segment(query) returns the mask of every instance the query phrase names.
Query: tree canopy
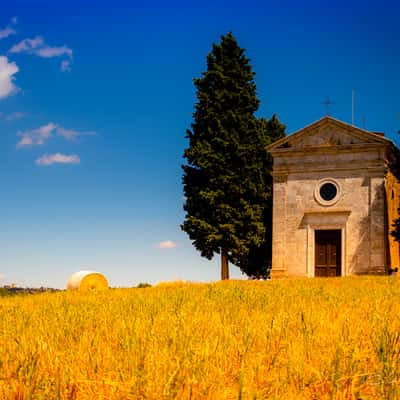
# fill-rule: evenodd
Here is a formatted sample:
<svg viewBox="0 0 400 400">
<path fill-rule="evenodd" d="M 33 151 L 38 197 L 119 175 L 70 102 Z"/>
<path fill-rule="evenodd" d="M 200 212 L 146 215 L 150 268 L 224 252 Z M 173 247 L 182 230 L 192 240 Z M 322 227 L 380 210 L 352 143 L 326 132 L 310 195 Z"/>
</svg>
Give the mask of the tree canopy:
<svg viewBox="0 0 400 400">
<path fill-rule="evenodd" d="M 207 57 L 207 71 L 203 73 L 201 78 L 193 79 L 197 92 L 197 100 L 191 128 L 186 131 L 190 146 L 183 152 L 187 163 L 182 166 L 185 200 L 184 209 L 186 213 L 182 228 L 188 234 L 194 245 L 203 257 L 210 259 L 216 254 L 221 254 L 221 279 L 229 279 L 228 260 L 237 265 L 248 275 L 258 274 L 270 264 L 272 196 L 271 159 L 264 146 L 283 136 L 285 128 L 274 115 L 270 120 L 259 119 L 254 115 L 259 106 L 252 68 L 244 50 L 240 48 L 232 33 L 221 37 L 221 43 L 213 45 L 212 50 Z"/>
</svg>

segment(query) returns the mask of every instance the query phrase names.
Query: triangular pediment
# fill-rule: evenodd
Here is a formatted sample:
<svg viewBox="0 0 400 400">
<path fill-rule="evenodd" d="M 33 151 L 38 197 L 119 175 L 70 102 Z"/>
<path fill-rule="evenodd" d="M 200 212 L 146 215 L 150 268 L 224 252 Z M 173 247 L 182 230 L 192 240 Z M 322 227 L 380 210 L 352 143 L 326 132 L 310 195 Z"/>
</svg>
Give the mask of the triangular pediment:
<svg viewBox="0 0 400 400">
<path fill-rule="evenodd" d="M 392 142 L 383 136 L 375 133 L 364 130 L 339 120 L 326 116 L 318 121 L 292 134 L 273 143 L 267 147 L 267 151 L 290 150 L 304 150 L 308 148 L 320 148 L 336 146 L 357 145 L 369 144 L 372 145 L 392 144 Z"/>
</svg>

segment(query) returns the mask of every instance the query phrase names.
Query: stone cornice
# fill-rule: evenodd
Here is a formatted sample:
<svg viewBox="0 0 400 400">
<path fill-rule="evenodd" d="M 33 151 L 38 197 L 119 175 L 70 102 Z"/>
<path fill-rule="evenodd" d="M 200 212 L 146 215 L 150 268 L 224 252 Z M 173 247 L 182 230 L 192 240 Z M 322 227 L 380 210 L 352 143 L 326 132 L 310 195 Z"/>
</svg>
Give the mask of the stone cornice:
<svg viewBox="0 0 400 400">
<path fill-rule="evenodd" d="M 270 151 L 273 157 L 277 156 L 282 157 L 291 157 L 304 156 L 318 154 L 332 154 L 355 153 L 370 152 L 376 150 L 380 150 L 385 148 L 390 145 L 386 143 L 364 143 L 362 144 L 340 145 L 314 146 L 310 146 L 302 148 L 277 148 Z"/>
<path fill-rule="evenodd" d="M 345 208 L 331 208 L 327 207 L 321 208 L 323 207 L 319 207 L 317 208 L 305 209 L 304 211 L 304 215 L 314 214 L 322 214 L 326 215 L 327 213 L 330 214 L 335 214 L 350 215 L 351 213 L 351 209 Z"/>
<path fill-rule="evenodd" d="M 349 176 L 360 175 L 366 176 L 367 172 L 370 175 L 375 173 L 379 176 L 383 176 L 387 170 L 387 168 L 381 164 L 379 165 L 371 165 L 369 166 L 365 163 L 359 162 L 361 163 L 352 163 L 351 167 L 347 163 L 343 163 L 343 166 L 333 165 L 335 166 L 329 166 L 318 164 L 293 164 L 287 165 L 275 166 L 271 176 L 278 176 L 296 173 L 299 174 L 303 173 L 309 175 L 313 173 L 326 172 L 347 172 Z"/>
</svg>

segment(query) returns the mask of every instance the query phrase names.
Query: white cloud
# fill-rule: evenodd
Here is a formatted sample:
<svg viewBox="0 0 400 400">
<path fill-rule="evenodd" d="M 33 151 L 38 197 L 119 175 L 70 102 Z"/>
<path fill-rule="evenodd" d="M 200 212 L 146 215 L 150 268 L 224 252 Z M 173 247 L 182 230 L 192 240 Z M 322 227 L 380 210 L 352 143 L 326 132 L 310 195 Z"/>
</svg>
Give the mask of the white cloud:
<svg viewBox="0 0 400 400">
<path fill-rule="evenodd" d="M 13 112 L 5 116 L 5 118 L 7 121 L 11 121 L 23 118 L 26 116 L 26 113 L 22 112 Z"/>
<path fill-rule="evenodd" d="M 73 140 L 77 138 L 80 134 L 80 132 L 75 130 L 70 129 L 66 129 L 60 126 L 60 127 L 57 128 L 57 134 L 67 140 Z"/>
<path fill-rule="evenodd" d="M 9 51 L 11 53 L 24 53 L 33 54 L 43 58 L 47 58 L 58 57 L 65 55 L 72 59 L 73 52 L 70 48 L 64 45 L 62 46 L 50 46 L 45 43 L 42 36 L 37 36 L 32 39 L 27 38 L 18 43 L 11 47 Z"/>
<path fill-rule="evenodd" d="M 0 99 L 7 97 L 17 91 L 18 89 L 13 82 L 15 78 L 14 76 L 19 70 L 18 66 L 13 62 L 9 62 L 8 58 L 4 56 L 0 56 Z"/>
<path fill-rule="evenodd" d="M 69 60 L 63 60 L 61 63 L 61 64 L 60 68 L 62 72 L 67 72 L 71 71 L 71 61 Z"/>
<path fill-rule="evenodd" d="M 15 147 L 20 148 L 29 146 L 42 145 L 49 139 L 54 131 L 58 126 L 50 121 L 49 123 L 38 128 L 33 130 L 21 132 L 17 132 L 17 135 L 21 137 L 20 141 L 19 141 Z"/>
<path fill-rule="evenodd" d="M 169 249 L 176 248 L 177 246 L 177 244 L 172 241 L 168 240 L 167 241 L 163 241 L 158 244 L 157 247 L 161 249 Z"/>
<path fill-rule="evenodd" d="M 66 45 L 60 46 L 50 46 L 46 44 L 42 36 L 37 36 L 31 39 L 29 38 L 23 40 L 11 47 L 8 53 L 23 53 L 32 54 L 42 58 L 67 57 L 67 59 L 62 61 L 61 66 L 61 71 L 65 72 L 71 70 L 71 62 L 73 55 L 73 50 Z"/>
<path fill-rule="evenodd" d="M 19 53 L 23 52 L 35 54 L 36 49 L 44 45 L 44 41 L 42 37 L 40 36 L 36 36 L 35 38 L 31 39 L 25 39 L 18 43 L 13 46 L 12 47 L 9 51 L 11 53 Z"/>
<path fill-rule="evenodd" d="M 61 126 L 57 126 L 57 134 L 67 140 L 74 140 L 78 138 L 80 136 L 94 136 L 96 133 L 92 131 L 79 131 L 71 129 L 66 129 Z"/>
<path fill-rule="evenodd" d="M 20 119 L 25 117 L 26 115 L 26 113 L 22 112 L 12 112 L 7 114 L 2 112 L 0 112 L 0 119 L 2 119 L 6 121 L 12 121 Z"/>
<path fill-rule="evenodd" d="M 7 27 L 0 30 L 0 39 L 3 39 L 8 37 L 9 36 L 16 34 L 16 30 L 9 26 L 7 26 Z"/>
<path fill-rule="evenodd" d="M 59 125 L 52 122 L 49 123 L 40 127 L 39 128 L 22 132 L 17 132 L 17 136 L 20 136 L 21 138 L 16 146 L 18 148 L 35 146 L 39 145 L 43 145 L 54 134 L 63 138 L 66 140 L 71 141 L 75 140 L 81 136 L 94 136 L 96 133 L 92 131 L 80 131 L 71 129 L 67 129 Z"/>
<path fill-rule="evenodd" d="M 54 164 L 78 164 L 80 163 L 80 159 L 78 155 L 67 155 L 59 153 L 54 153 L 56 154 L 49 154 L 51 155 L 46 154 L 35 161 L 36 164 L 40 166 L 48 166 Z"/>
<path fill-rule="evenodd" d="M 56 47 L 47 46 L 46 44 L 46 46 L 39 48 L 35 51 L 35 54 L 41 57 L 46 58 L 59 57 L 65 55 L 72 57 L 73 53 L 71 49 L 66 46 Z"/>
<path fill-rule="evenodd" d="M 8 37 L 9 36 L 16 34 L 16 30 L 9 24 L 8 26 L 2 29 L 0 29 L 0 39 L 3 39 Z M 11 20 L 11 25 L 13 25 L 17 24 L 17 17 L 13 17 Z"/>
<path fill-rule="evenodd" d="M 3 280 L 4 278 L 4 274 L 0 273 L 0 280 Z"/>
</svg>

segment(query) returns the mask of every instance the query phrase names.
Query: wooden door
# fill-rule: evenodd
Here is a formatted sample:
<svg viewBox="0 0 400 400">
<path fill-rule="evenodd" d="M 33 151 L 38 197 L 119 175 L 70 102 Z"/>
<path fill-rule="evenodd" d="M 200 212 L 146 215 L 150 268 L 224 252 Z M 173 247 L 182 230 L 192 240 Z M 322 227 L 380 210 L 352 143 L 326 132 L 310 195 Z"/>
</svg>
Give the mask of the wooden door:
<svg viewBox="0 0 400 400">
<path fill-rule="evenodd" d="M 341 275 L 341 230 L 315 230 L 315 277 L 333 277 Z"/>
</svg>

